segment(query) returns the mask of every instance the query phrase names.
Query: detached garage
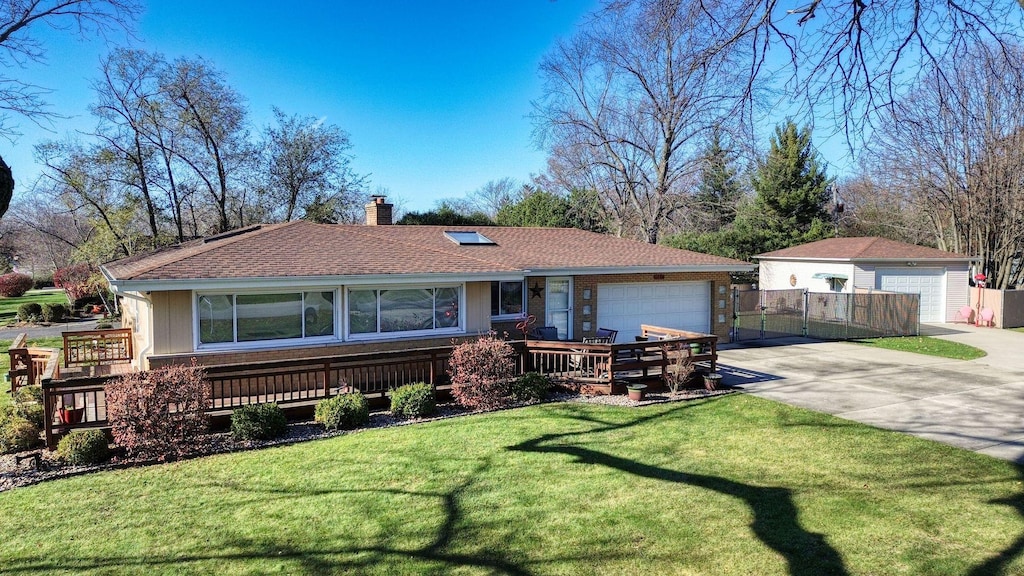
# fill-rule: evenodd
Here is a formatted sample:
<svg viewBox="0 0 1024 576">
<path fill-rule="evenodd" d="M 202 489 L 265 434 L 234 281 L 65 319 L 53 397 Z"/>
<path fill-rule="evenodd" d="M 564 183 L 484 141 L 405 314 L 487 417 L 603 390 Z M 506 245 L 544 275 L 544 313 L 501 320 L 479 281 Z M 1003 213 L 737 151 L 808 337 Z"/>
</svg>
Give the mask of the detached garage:
<svg viewBox="0 0 1024 576">
<path fill-rule="evenodd" d="M 711 333 L 711 281 L 685 281 L 681 282 L 612 283 L 597 285 L 597 326 L 618 330 L 618 342 L 631 341 L 640 334 L 640 324 L 674 327 L 702 333 Z"/>
<path fill-rule="evenodd" d="M 877 237 L 856 237 L 852 238 L 833 238 L 758 255 L 760 288 L 768 290 L 800 288 L 815 292 L 859 292 L 875 290 L 920 295 L 920 322 L 945 322 L 954 320 L 960 308 L 969 304 L 969 273 L 972 257 Z"/>
</svg>

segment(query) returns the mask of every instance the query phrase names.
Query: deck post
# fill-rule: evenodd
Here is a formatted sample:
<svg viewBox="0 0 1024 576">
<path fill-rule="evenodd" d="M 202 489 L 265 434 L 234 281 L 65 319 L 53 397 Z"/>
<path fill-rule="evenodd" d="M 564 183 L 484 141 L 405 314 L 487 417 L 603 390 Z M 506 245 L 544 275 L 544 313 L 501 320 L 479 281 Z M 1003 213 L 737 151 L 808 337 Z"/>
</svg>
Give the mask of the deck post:
<svg viewBox="0 0 1024 576">
<path fill-rule="evenodd" d="M 330 398 L 330 361 L 324 361 L 323 366 L 323 382 L 324 398 Z"/>
<path fill-rule="evenodd" d="M 52 450 L 56 448 L 53 438 L 53 421 L 54 405 L 52 396 L 44 383 L 42 387 L 43 391 L 44 427 L 45 442 L 48 449 Z"/>
</svg>

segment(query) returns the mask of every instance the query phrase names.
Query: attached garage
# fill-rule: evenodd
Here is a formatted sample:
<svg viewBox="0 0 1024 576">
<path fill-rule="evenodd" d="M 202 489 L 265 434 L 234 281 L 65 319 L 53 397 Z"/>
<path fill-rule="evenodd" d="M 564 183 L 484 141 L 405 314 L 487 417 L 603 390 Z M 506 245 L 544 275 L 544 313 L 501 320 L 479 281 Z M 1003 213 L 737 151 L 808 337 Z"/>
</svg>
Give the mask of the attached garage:
<svg viewBox="0 0 1024 576">
<path fill-rule="evenodd" d="M 943 289 L 945 282 L 945 269 L 919 268 L 914 270 L 902 269 L 876 269 L 876 276 L 877 288 L 884 291 L 914 294 L 920 294 L 920 322 L 941 322 L 945 321 L 944 293 Z"/>
<path fill-rule="evenodd" d="M 704 281 L 680 282 L 617 283 L 599 284 L 597 288 L 597 327 L 619 330 L 618 342 L 631 341 L 640 334 L 640 324 L 646 324 L 680 328 L 696 332 L 709 333 L 711 322 L 711 283 Z"/>
</svg>

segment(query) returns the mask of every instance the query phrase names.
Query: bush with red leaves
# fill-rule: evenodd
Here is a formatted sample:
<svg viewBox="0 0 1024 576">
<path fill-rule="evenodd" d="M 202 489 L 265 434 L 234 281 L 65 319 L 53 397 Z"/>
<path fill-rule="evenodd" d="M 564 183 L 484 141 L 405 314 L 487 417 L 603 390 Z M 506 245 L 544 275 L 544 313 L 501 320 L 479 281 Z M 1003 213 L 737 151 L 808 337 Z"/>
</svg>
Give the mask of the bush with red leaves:
<svg viewBox="0 0 1024 576">
<path fill-rule="evenodd" d="M 210 387 L 203 369 L 194 363 L 190 366 L 178 365 L 150 371 L 127 374 L 111 381 L 105 387 L 108 416 L 114 441 L 133 457 L 165 459 L 173 459 L 189 453 L 208 430 L 207 410 L 210 398 Z"/>
<path fill-rule="evenodd" d="M 23 295 L 34 286 L 34 282 L 31 276 L 15 272 L 0 275 L 0 296 L 7 297 L 19 297 Z"/>
<path fill-rule="evenodd" d="M 67 295 L 70 302 L 75 303 L 84 298 L 95 295 L 97 288 L 93 279 L 95 270 L 88 264 L 80 263 L 64 268 L 59 268 L 55 271 L 53 279 L 55 287 L 63 289 Z"/>
<path fill-rule="evenodd" d="M 456 345 L 452 352 L 449 362 L 449 370 L 452 382 L 452 394 L 456 401 L 463 406 L 472 409 L 490 410 L 512 405 L 515 401 L 513 390 L 515 371 L 515 352 L 509 343 L 499 338 L 492 332 L 473 341 L 469 341 Z"/>
</svg>

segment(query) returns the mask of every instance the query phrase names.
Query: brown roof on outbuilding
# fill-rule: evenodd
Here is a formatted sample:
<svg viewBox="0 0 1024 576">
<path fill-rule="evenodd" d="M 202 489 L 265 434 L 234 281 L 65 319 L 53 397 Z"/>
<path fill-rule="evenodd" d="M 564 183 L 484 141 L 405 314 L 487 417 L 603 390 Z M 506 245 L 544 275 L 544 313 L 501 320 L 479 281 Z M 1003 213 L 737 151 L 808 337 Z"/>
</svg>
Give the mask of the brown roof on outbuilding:
<svg viewBox="0 0 1024 576">
<path fill-rule="evenodd" d="M 644 267 L 705 267 L 719 269 L 748 270 L 750 265 L 741 261 L 639 242 L 575 229 L 544 228 L 334 225 L 295 221 L 244 229 L 109 263 L 103 267 L 115 281 L 270 278 L 363 275 L 470 274 L 551 270 Z M 475 230 L 494 241 L 494 245 L 459 245 L 445 236 L 445 230 Z"/>
<path fill-rule="evenodd" d="M 964 255 L 878 237 L 852 237 L 850 238 L 832 238 L 756 255 L 756 259 L 857 260 L 901 260 L 905 259 L 924 260 L 972 260 Z"/>
</svg>

